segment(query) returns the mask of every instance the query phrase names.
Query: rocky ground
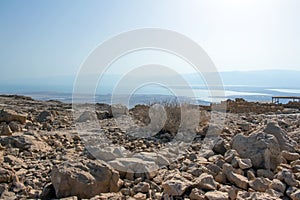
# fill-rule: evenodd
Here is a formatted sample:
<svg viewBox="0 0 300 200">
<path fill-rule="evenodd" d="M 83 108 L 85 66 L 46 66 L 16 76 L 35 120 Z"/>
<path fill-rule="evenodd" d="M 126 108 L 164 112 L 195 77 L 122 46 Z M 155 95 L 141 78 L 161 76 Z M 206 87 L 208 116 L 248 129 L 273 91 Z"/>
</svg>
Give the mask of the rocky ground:
<svg viewBox="0 0 300 200">
<path fill-rule="evenodd" d="M 27 97 L 1 95 L 0 100 L 0 199 L 184 199 L 206 199 L 211 200 L 234 199 L 300 199 L 300 160 L 299 149 L 300 117 L 295 110 L 286 110 L 278 112 L 269 112 L 261 114 L 249 113 L 238 113 L 216 114 L 225 119 L 224 124 L 216 123 L 211 120 L 212 113 L 198 108 L 193 109 L 200 113 L 200 123 L 193 129 L 195 134 L 190 144 L 180 141 L 172 143 L 180 135 L 178 127 L 167 127 L 162 131 L 143 138 L 136 136 L 140 133 L 138 128 L 149 124 L 149 117 L 144 113 L 150 109 L 146 106 L 138 106 L 129 110 L 121 106 L 114 107 L 115 112 L 111 106 L 103 104 L 96 104 L 96 114 L 88 110 L 73 118 L 74 109 L 71 104 L 67 104 L 56 101 L 37 101 Z M 129 131 L 128 126 L 135 127 L 135 132 Z M 117 114 L 118 121 L 112 117 L 112 113 Z M 170 112 L 173 119 L 177 112 Z M 89 124 L 96 121 L 96 125 Z"/>
</svg>

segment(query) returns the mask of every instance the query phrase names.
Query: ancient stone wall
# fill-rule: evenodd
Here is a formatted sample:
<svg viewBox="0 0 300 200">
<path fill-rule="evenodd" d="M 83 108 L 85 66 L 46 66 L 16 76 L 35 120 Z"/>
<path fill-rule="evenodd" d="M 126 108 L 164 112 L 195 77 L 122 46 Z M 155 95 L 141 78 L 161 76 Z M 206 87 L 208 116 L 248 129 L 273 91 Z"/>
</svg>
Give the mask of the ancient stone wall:
<svg viewBox="0 0 300 200">
<path fill-rule="evenodd" d="M 223 109 L 225 105 L 226 107 L 227 112 L 236 113 L 247 113 L 251 112 L 259 114 L 271 112 L 274 112 L 281 111 L 285 108 L 281 105 L 279 105 L 272 103 L 266 103 L 252 102 L 248 102 L 243 99 L 238 98 L 233 101 L 233 100 L 222 101 L 221 103 L 217 104 L 211 104 L 211 108 L 212 107 L 215 109 L 213 110 Z"/>
<path fill-rule="evenodd" d="M 285 108 L 291 108 L 300 109 L 300 102 L 293 102 L 291 101 L 284 105 Z"/>
</svg>

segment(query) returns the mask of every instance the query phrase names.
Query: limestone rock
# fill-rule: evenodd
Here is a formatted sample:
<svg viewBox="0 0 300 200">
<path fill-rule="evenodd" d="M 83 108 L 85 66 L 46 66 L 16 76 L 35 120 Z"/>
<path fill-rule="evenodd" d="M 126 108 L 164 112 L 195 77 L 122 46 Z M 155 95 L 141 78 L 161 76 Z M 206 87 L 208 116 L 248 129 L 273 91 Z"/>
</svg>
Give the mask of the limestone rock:
<svg viewBox="0 0 300 200">
<path fill-rule="evenodd" d="M 87 146 L 86 144 L 86 148 L 93 158 L 94 158 L 105 161 L 111 161 L 117 158 L 124 157 L 124 156 L 123 152 L 126 150 L 124 147 L 108 147 L 100 148 L 96 146 Z"/>
<path fill-rule="evenodd" d="M 96 111 L 96 113 L 98 120 L 100 120 L 107 119 L 112 117 L 111 113 L 108 111 Z"/>
<path fill-rule="evenodd" d="M 49 111 L 43 111 L 37 116 L 36 120 L 41 123 L 46 122 L 51 122 L 55 119 L 54 118 L 51 112 Z"/>
<path fill-rule="evenodd" d="M 255 190 L 261 192 L 265 192 L 268 188 L 269 190 L 269 186 L 271 182 L 271 181 L 265 178 L 257 178 L 255 179 L 250 181 L 249 184 L 251 188 Z"/>
<path fill-rule="evenodd" d="M 244 123 L 241 123 L 239 124 L 243 132 L 244 131 L 249 131 L 250 129 L 250 123 L 246 123 L 248 122 Z"/>
<path fill-rule="evenodd" d="M 259 177 L 263 177 L 271 179 L 273 179 L 274 175 L 274 173 L 272 171 L 264 169 L 258 169 L 257 172 L 257 176 Z"/>
<path fill-rule="evenodd" d="M 225 163 L 223 166 L 223 172 L 226 176 L 229 181 L 234 184 L 238 187 L 243 189 L 246 190 L 248 189 L 248 184 L 249 182 L 247 178 L 246 177 L 239 174 L 234 173 L 233 170 L 232 166 L 229 164 Z"/>
<path fill-rule="evenodd" d="M 279 145 L 276 138 L 272 135 L 264 133 L 253 133 L 249 136 L 245 136 L 241 134 L 236 135 L 233 139 L 232 142 L 232 148 L 236 150 L 242 159 L 243 158 L 247 158 L 251 159 L 252 165 L 256 168 L 274 169 L 278 166 L 277 165 L 281 163 L 280 147 Z"/>
<path fill-rule="evenodd" d="M 286 184 L 293 187 L 298 185 L 298 184 L 293 173 L 289 170 L 284 169 L 282 172 L 282 175 L 284 180 Z"/>
<path fill-rule="evenodd" d="M 147 198 L 146 194 L 140 193 L 135 194 L 133 197 L 135 198 L 133 199 L 140 200 L 146 200 Z"/>
<path fill-rule="evenodd" d="M 250 159 L 237 159 L 238 164 L 240 168 L 244 170 L 244 169 L 248 169 L 252 167 L 252 164 Z"/>
<path fill-rule="evenodd" d="M 297 190 L 290 195 L 291 199 L 294 200 L 300 200 L 300 189 Z"/>
<path fill-rule="evenodd" d="M 97 119 L 96 113 L 91 111 L 84 111 L 79 117 L 76 121 L 77 122 L 81 123 L 91 121 L 96 121 Z"/>
<path fill-rule="evenodd" d="M 291 194 L 292 194 L 297 191 L 298 188 L 294 187 L 290 187 L 292 186 L 288 187 L 286 191 L 286 195 L 291 198 Z"/>
<path fill-rule="evenodd" d="M 256 178 L 255 175 L 254 170 L 248 170 L 247 173 L 247 178 L 250 180 L 254 180 Z"/>
<path fill-rule="evenodd" d="M 155 153 L 145 152 L 141 152 L 132 156 L 135 158 L 137 158 L 147 161 L 154 162 L 160 167 L 164 166 L 168 166 L 170 163 L 168 159 L 163 155 Z"/>
<path fill-rule="evenodd" d="M 4 146 L 9 146 L 11 147 L 20 149 L 22 151 L 26 150 L 29 151 L 39 151 L 46 152 L 50 150 L 50 146 L 39 138 L 36 137 L 32 135 L 26 134 L 18 134 L 20 135 L 16 135 L 0 138 L 0 144 Z"/>
<path fill-rule="evenodd" d="M 13 121 L 17 121 L 23 124 L 26 122 L 27 115 L 18 113 L 14 112 L 16 111 L 10 110 L 4 109 L 6 110 L 0 110 L 0 122 L 4 122 L 9 123 Z"/>
<path fill-rule="evenodd" d="M 1 167 L 0 168 L 0 183 L 8 183 L 12 181 L 12 172 Z"/>
<path fill-rule="evenodd" d="M 240 191 L 237 193 L 237 197 L 236 200 L 251 200 L 255 199 L 260 200 L 280 200 L 280 198 L 271 196 L 270 194 L 258 192 L 250 192 L 244 191 Z"/>
<path fill-rule="evenodd" d="M 225 144 L 224 140 L 221 138 L 219 138 L 214 146 L 212 150 L 217 154 L 219 154 L 224 155 L 226 151 Z"/>
<path fill-rule="evenodd" d="M 206 173 L 202 173 L 195 181 L 194 187 L 195 186 L 197 186 L 197 188 L 207 190 L 216 190 L 217 186 L 217 184 L 214 179 L 212 175 Z"/>
<path fill-rule="evenodd" d="M 4 123 L 0 132 L 0 135 L 5 136 L 11 136 L 12 135 L 12 131 L 10 127 L 9 128 L 9 124 L 8 126 L 5 122 L 5 125 Z"/>
<path fill-rule="evenodd" d="M 280 150 L 286 150 L 290 152 L 295 152 L 295 150 L 294 146 L 295 146 L 298 144 L 290 138 L 288 136 L 286 132 L 280 128 L 278 124 L 275 122 L 269 122 L 266 127 L 264 131 L 262 131 L 268 134 L 272 134 L 271 135 L 275 136 L 280 146 Z"/>
<path fill-rule="evenodd" d="M 233 200 L 236 199 L 237 195 L 237 194 L 240 189 L 234 186 L 231 186 L 230 190 L 228 191 L 229 199 Z"/>
<path fill-rule="evenodd" d="M 45 185 L 42 192 L 41 191 L 40 198 L 43 200 L 50 199 L 54 199 L 56 198 L 55 189 L 52 184 L 53 183 L 49 183 Z"/>
<path fill-rule="evenodd" d="M 197 188 L 193 188 L 190 194 L 189 198 L 192 200 L 205 200 L 205 196 L 203 191 Z"/>
<path fill-rule="evenodd" d="M 214 177 L 217 182 L 220 183 L 225 184 L 226 182 L 226 176 L 223 172 L 219 172 L 217 175 L 217 176 Z"/>
<path fill-rule="evenodd" d="M 231 149 L 227 151 L 226 152 L 224 156 L 224 160 L 229 163 L 231 163 L 231 161 L 232 161 L 234 157 L 238 155 L 237 151 L 233 149 Z"/>
<path fill-rule="evenodd" d="M 277 179 L 273 179 L 270 185 L 270 189 L 271 188 L 279 192 L 284 193 L 286 188 L 285 184 L 281 182 L 281 181 Z"/>
<path fill-rule="evenodd" d="M 133 177 L 137 178 L 140 177 L 146 177 L 150 179 L 154 177 L 157 174 L 158 166 L 155 162 L 150 161 L 146 161 L 138 158 L 115 158 L 117 159 L 107 162 L 122 175 L 122 174 L 126 175 L 126 173 L 132 173 Z"/>
<path fill-rule="evenodd" d="M 56 195 L 59 198 L 71 196 L 76 196 L 79 198 L 90 198 L 101 193 L 108 192 L 118 192 L 122 183 L 117 172 L 104 162 L 97 160 L 82 160 L 80 161 L 73 161 L 65 162 L 57 166 L 54 166 L 51 173 L 51 181 L 55 189 Z"/>
<path fill-rule="evenodd" d="M 144 193 L 148 193 L 150 189 L 150 184 L 146 182 L 141 182 L 139 183 L 133 187 L 133 191 L 136 193 L 140 193 L 138 192 Z"/>
<path fill-rule="evenodd" d="M 124 115 L 128 115 L 129 112 L 127 107 L 123 105 L 119 104 L 115 104 L 111 106 L 111 109 L 113 117 L 116 117 L 114 118 Z"/>
<path fill-rule="evenodd" d="M 15 121 L 13 121 L 9 123 L 9 125 L 10 129 L 14 132 L 18 132 L 21 131 L 22 128 L 21 127 L 19 123 Z"/>
<path fill-rule="evenodd" d="M 300 157 L 300 155 L 297 153 L 289 152 L 285 150 L 284 150 L 281 152 L 283 157 L 284 158 L 288 161 L 294 161 L 299 159 Z"/>
<path fill-rule="evenodd" d="M 209 200 L 228 200 L 228 193 L 223 192 L 219 191 L 212 191 L 205 193 L 206 198 Z"/>
<path fill-rule="evenodd" d="M 21 159 L 12 155 L 8 155 L 4 156 L 4 162 L 7 163 L 8 163 L 12 166 L 18 166 L 16 165 L 21 166 L 22 166 L 26 168 L 27 168 L 27 167 L 24 161 Z"/>
<path fill-rule="evenodd" d="M 4 153 L 1 149 L 0 151 L 0 164 L 2 164 L 4 160 Z"/>
<path fill-rule="evenodd" d="M 14 192 L 10 192 L 6 190 L 0 195 L 0 199 L 11 200 L 16 200 L 17 198 L 16 194 Z"/>
<path fill-rule="evenodd" d="M 162 183 L 162 186 L 164 190 L 164 193 L 173 196 L 179 196 L 183 195 L 186 190 L 191 184 L 188 180 L 178 175 L 178 176 L 173 177 L 173 178 Z"/>
</svg>

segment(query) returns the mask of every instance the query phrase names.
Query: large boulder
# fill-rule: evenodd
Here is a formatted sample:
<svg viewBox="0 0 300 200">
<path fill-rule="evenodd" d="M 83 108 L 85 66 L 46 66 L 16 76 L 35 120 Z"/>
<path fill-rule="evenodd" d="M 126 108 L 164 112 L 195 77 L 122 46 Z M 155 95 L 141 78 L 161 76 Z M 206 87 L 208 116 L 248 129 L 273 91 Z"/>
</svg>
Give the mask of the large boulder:
<svg viewBox="0 0 300 200">
<path fill-rule="evenodd" d="M 79 198 L 90 198 L 100 194 L 100 193 L 113 192 L 118 192 L 123 182 L 119 178 L 118 172 L 111 168 L 109 165 L 102 161 L 96 160 L 81 160 L 79 161 L 68 161 L 61 164 L 53 167 L 51 174 L 51 180 L 55 190 L 57 198 L 61 198 L 65 197 L 76 196 Z"/>
<path fill-rule="evenodd" d="M 266 127 L 264 131 L 265 133 L 270 134 L 276 137 L 277 140 L 281 151 L 284 150 L 291 152 L 295 152 L 295 148 L 293 147 L 297 146 L 297 142 L 296 142 L 290 138 L 288 136 L 286 132 L 280 128 L 280 126 L 275 122 L 269 122 Z"/>
<path fill-rule="evenodd" d="M 0 110 L 0 122 L 4 122 L 9 123 L 12 121 L 17 121 L 23 124 L 26 122 L 27 116 L 27 115 L 19 113 L 14 112 L 16 111 L 5 109 L 6 110 L 2 110 L 4 109 Z"/>
<path fill-rule="evenodd" d="M 232 141 L 232 148 L 237 151 L 241 158 L 247 158 L 251 159 L 252 166 L 256 168 L 271 169 L 273 170 L 276 169 L 277 165 L 281 163 L 282 159 L 280 150 L 280 146 L 275 136 L 262 132 L 257 133 L 253 133 L 248 136 L 246 136 L 239 134 L 234 137 Z"/>
</svg>

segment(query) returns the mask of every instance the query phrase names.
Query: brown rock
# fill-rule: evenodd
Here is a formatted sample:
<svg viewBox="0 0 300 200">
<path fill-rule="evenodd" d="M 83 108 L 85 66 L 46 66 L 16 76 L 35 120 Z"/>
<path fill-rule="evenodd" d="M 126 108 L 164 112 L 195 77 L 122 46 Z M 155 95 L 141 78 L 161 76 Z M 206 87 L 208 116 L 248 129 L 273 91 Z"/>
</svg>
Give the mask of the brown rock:
<svg viewBox="0 0 300 200">
<path fill-rule="evenodd" d="M 255 179 L 250 181 L 249 184 L 251 188 L 255 190 L 261 192 L 265 192 L 268 188 L 269 190 L 269 186 L 271 182 L 271 181 L 265 178 L 257 178 Z"/>
<path fill-rule="evenodd" d="M 12 131 L 9 126 L 9 124 L 8 126 L 5 122 L 5 124 L 3 124 L 0 134 L 0 135 L 5 136 L 11 136 L 12 135 Z"/>
<path fill-rule="evenodd" d="M 21 128 L 20 124 L 14 121 L 13 121 L 9 123 L 9 126 L 13 132 L 17 132 L 21 131 L 22 128 Z"/>
<path fill-rule="evenodd" d="M 298 144 L 290 138 L 289 138 L 287 133 L 283 130 L 280 127 L 276 122 L 271 122 L 267 124 L 267 126 L 263 132 L 268 133 L 266 134 L 270 134 L 274 136 L 275 136 L 280 146 L 280 149 L 281 151 L 286 150 L 290 152 L 295 152 L 295 150 L 294 146 L 295 146 Z"/>
<path fill-rule="evenodd" d="M 271 188 L 279 192 L 284 193 L 286 188 L 286 185 L 279 180 L 277 179 L 273 179 L 270 185 L 270 189 Z"/>
<path fill-rule="evenodd" d="M 298 184 L 293 173 L 289 170 L 284 169 L 282 172 L 282 175 L 284 180 L 286 184 L 293 187 L 294 186 L 295 188 Z"/>
<path fill-rule="evenodd" d="M 248 136 L 246 136 L 239 134 L 234 137 L 232 141 L 232 148 L 237 151 L 241 158 L 247 158 L 251 159 L 252 165 L 256 168 L 275 169 L 281 162 L 280 146 L 279 145 L 276 138 L 273 135 L 264 133 L 253 133 Z"/>
<path fill-rule="evenodd" d="M 16 200 L 17 198 L 16 194 L 14 192 L 10 192 L 6 190 L 0 195 L 0 199 L 11 200 Z"/>
<path fill-rule="evenodd" d="M 138 192 L 144 193 L 148 193 L 150 189 L 150 184 L 146 182 L 141 182 L 139 183 L 133 187 L 133 191 L 136 193 L 140 193 Z"/>
<path fill-rule="evenodd" d="M 226 182 L 226 176 L 223 172 L 219 172 L 217 176 L 215 177 L 215 181 L 217 181 L 219 183 L 225 184 Z"/>
<path fill-rule="evenodd" d="M 237 194 L 237 196 L 236 200 L 251 200 L 255 199 L 264 200 L 280 200 L 280 198 L 276 197 L 274 197 L 266 193 L 256 192 L 239 191 Z"/>
<path fill-rule="evenodd" d="M 234 184 L 238 187 L 243 189 L 246 190 L 248 189 L 248 184 L 249 182 L 247 178 L 246 177 L 239 174 L 234 173 L 233 170 L 232 166 L 229 164 L 225 163 L 223 166 L 223 172 L 226 176 L 229 181 Z"/>
<path fill-rule="evenodd" d="M 213 191 L 205 193 L 206 198 L 209 200 L 228 200 L 228 193 L 217 191 Z"/>
<path fill-rule="evenodd" d="M 36 120 L 41 123 L 46 122 L 51 122 L 55 119 L 54 118 L 51 112 L 49 111 L 43 111 L 37 116 Z"/>
<path fill-rule="evenodd" d="M 212 175 L 206 173 L 202 173 L 195 181 L 195 184 L 192 184 L 195 186 L 199 188 L 199 189 L 210 190 L 216 190 L 217 186 L 217 184 L 214 179 Z"/>
<path fill-rule="evenodd" d="M 140 193 L 135 194 L 133 197 L 135 198 L 133 199 L 140 200 L 146 200 L 147 198 L 146 194 Z"/>
<path fill-rule="evenodd" d="M 219 154 L 224 155 L 226 151 L 225 144 L 224 140 L 222 138 L 218 138 L 218 139 L 214 146 L 212 150 L 217 154 Z"/>
<path fill-rule="evenodd" d="M 300 155 L 297 153 L 287 152 L 289 151 L 283 150 L 281 153 L 283 157 L 284 158 L 288 161 L 294 161 L 299 159 L 300 157 Z"/>
<path fill-rule="evenodd" d="M 300 200 L 300 189 L 297 190 L 290 195 L 291 199 L 294 200 Z"/>
<path fill-rule="evenodd" d="M 240 168 L 244 170 L 244 169 L 248 169 L 252 167 L 252 164 L 250 159 L 237 159 L 238 164 Z"/>
<path fill-rule="evenodd" d="M 229 163 L 231 163 L 234 157 L 237 156 L 238 156 L 238 154 L 236 150 L 232 149 L 231 149 L 227 151 L 226 152 L 224 156 L 224 160 Z"/>
<path fill-rule="evenodd" d="M 80 122 L 80 123 L 84 122 L 93 121 L 97 121 L 97 117 L 95 112 L 89 111 L 84 111 L 79 117 L 76 121 L 76 122 Z"/>
<path fill-rule="evenodd" d="M 12 181 L 12 177 L 13 173 L 10 171 L 0 167 L 0 183 L 8 183 Z"/>
<path fill-rule="evenodd" d="M 56 197 L 55 190 L 52 184 L 53 183 L 49 183 L 45 185 L 40 195 L 40 198 L 43 200 L 51 199 L 55 199 Z"/>
<path fill-rule="evenodd" d="M 229 191 L 228 190 L 229 199 L 234 200 L 236 199 L 237 195 L 237 194 L 240 189 L 236 188 L 238 187 L 232 186 L 231 187 Z"/>
<path fill-rule="evenodd" d="M 13 121 L 17 121 L 23 124 L 26 122 L 27 115 L 18 113 L 14 112 L 16 111 L 10 110 L 4 109 L 6 110 L 0 110 L 0 122 L 4 122 L 9 123 Z"/>
<path fill-rule="evenodd" d="M 51 180 L 56 192 L 56 196 L 59 198 L 71 196 L 76 196 L 80 198 L 90 198 L 101 193 L 108 192 L 118 192 L 122 183 L 117 172 L 104 162 L 97 160 L 82 160 L 80 161 L 74 161 L 66 162 L 57 166 L 53 167 L 51 174 Z"/>
<path fill-rule="evenodd" d="M 188 180 L 179 175 L 176 175 L 171 179 L 164 182 L 163 182 L 162 186 L 164 190 L 164 193 L 173 196 L 181 196 L 191 184 Z"/>
<path fill-rule="evenodd" d="M 272 171 L 264 169 L 258 169 L 257 172 L 257 176 L 259 177 L 263 177 L 271 179 L 273 179 L 274 175 L 274 173 Z"/>
<path fill-rule="evenodd" d="M 253 170 L 248 170 L 247 173 L 247 178 L 250 180 L 254 180 L 256 178 Z"/>
<path fill-rule="evenodd" d="M 4 146 L 9 146 L 15 148 L 17 148 L 23 151 L 23 150 L 34 151 L 39 151 L 46 152 L 50 150 L 51 149 L 50 146 L 39 138 L 32 136 L 35 134 L 30 135 L 24 134 L 18 134 L 20 135 L 16 135 L 0 138 L 0 144 Z"/>
<path fill-rule="evenodd" d="M 191 192 L 189 197 L 190 197 L 191 200 L 205 200 L 205 196 L 203 191 L 197 188 L 193 188 Z"/>
</svg>

